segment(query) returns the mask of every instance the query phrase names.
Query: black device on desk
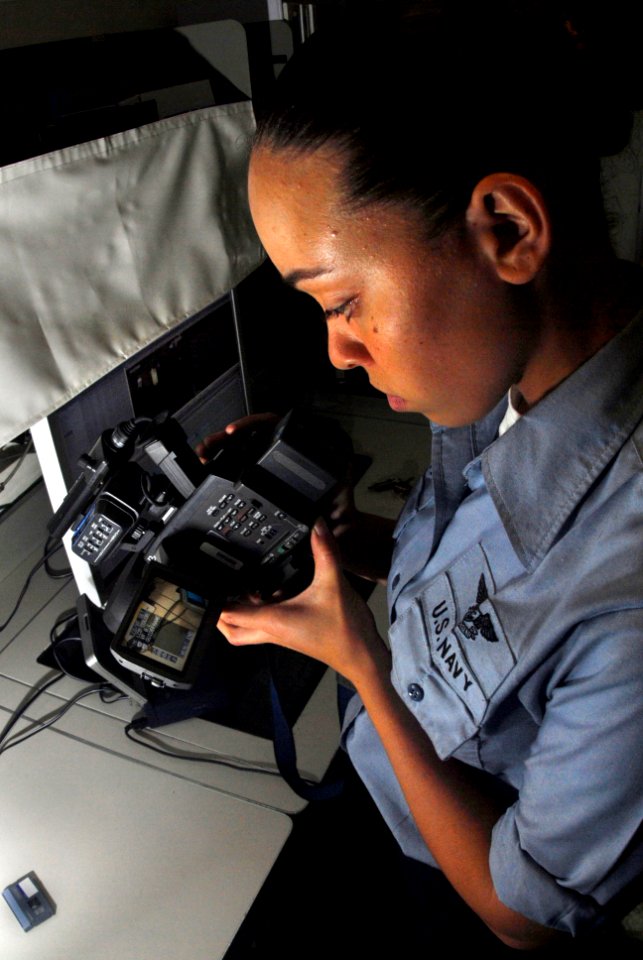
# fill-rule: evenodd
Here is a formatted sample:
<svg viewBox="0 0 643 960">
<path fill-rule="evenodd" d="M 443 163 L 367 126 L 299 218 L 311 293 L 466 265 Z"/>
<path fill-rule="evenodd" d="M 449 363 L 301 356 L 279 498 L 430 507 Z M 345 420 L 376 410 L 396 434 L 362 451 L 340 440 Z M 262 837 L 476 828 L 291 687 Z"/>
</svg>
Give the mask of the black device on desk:
<svg viewBox="0 0 643 960">
<path fill-rule="evenodd" d="M 124 560 L 102 614 L 103 625 L 112 633 L 111 652 L 121 666 L 155 685 L 187 690 L 194 684 L 213 637 L 220 607 L 226 601 L 256 592 L 268 599 L 276 590 L 292 595 L 304 588 L 313 574 L 309 538 L 311 527 L 346 474 L 352 451 L 348 436 L 332 421 L 293 409 L 276 425 L 261 423 L 227 438 L 207 465 L 199 461 L 178 424 L 169 417 L 131 419 L 102 434 L 90 452 L 81 458 L 82 473 L 48 526 L 54 538 L 73 526 L 72 550 L 93 566 L 111 565 L 119 555 Z"/>
</svg>

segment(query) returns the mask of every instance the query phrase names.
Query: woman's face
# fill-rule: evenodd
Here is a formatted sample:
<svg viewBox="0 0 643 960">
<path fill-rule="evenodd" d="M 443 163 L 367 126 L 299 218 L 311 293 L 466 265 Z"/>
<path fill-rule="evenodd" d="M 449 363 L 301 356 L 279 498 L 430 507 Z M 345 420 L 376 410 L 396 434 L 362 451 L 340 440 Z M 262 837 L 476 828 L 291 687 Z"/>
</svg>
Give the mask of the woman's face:
<svg viewBox="0 0 643 960">
<path fill-rule="evenodd" d="M 249 182 L 250 204 L 255 224 L 266 252 L 287 282 L 316 299 L 327 318 L 329 359 L 339 369 L 363 366 L 373 386 L 384 393 L 394 411 L 417 412 L 444 426 L 457 426 L 472 422 L 493 408 L 512 384 L 520 379 L 525 361 L 523 354 L 526 338 L 514 310 L 510 293 L 464 229 L 430 243 L 425 240 L 420 216 L 397 205 L 372 205 L 355 211 L 343 204 L 338 185 L 342 161 L 330 150 L 306 154 L 260 149 L 252 156 Z"/>
</svg>

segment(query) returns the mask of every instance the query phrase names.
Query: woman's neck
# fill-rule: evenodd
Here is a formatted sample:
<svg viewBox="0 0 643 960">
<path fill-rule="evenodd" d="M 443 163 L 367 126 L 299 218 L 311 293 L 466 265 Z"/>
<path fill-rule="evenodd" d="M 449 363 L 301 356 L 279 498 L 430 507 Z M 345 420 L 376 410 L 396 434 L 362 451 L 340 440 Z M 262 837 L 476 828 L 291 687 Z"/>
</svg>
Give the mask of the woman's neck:
<svg viewBox="0 0 643 960">
<path fill-rule="evenodd" d="M 549 284 L 541 293 L 539 303 L 539 334 L 521 380 L 516 384 L 525 403 L 522 412 L 535 404 L 615 336 L 622 328 L 628 324 L 643 306 L 643 271 L 636 264 L 614 258 L 597 258 L 582 265 L 577 263 L 567 271 L 563 279 Z"/>
</svg>

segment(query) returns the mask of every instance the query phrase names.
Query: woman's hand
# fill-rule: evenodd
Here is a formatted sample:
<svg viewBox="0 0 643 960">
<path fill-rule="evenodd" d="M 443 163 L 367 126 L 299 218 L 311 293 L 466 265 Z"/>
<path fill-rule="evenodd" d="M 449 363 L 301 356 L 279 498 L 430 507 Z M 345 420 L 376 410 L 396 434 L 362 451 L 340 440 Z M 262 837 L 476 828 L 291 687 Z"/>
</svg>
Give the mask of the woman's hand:
<svg viewBox="0 0 643 960">
<path fill-rule="evenodd" d="M 259 423 L 276 424 L 279 419 L 277 414 L 267 412 L 265 413 L 252 414 L 227 424 L 224 429 L 210 435 L 202 440 L 196 447 L 196 452 L 203 463 L 207 463 L 220 447 L 223 441 L 228 437 L 241 431 L 256 427 Z"/>
<path fill-rule="evenodd" d="M 326 526 L 321 520 L 312 531 L 311 543 L 316 573 L 309 587 L 297 596 L 282 602 L 260 606 L 251 603 L 231 605 L 222 611 L 218 627 L 232 645 L 246 645 L 270 642 L 300 652 L 323 662 L 354 682 L 376 664 L 382 666 L 388 664 L 388 652 L 376 628 L 372 614 L 364 602 L 349 585 L 339 568 L 336 542 Z"/>
<path fill-rule="evenodd" d="M 352 530 L 357 526 L 359 514 L 356 507 L 354 497 L 354 483 L 353 466 L 351 461 L 348 466 L 347 473 L 342 479 L 336 490 L 332 500 L 324 514 L 324 518 L 329 529 L 335 538 L 340 538 L 346 533 Z"/>
</svg>

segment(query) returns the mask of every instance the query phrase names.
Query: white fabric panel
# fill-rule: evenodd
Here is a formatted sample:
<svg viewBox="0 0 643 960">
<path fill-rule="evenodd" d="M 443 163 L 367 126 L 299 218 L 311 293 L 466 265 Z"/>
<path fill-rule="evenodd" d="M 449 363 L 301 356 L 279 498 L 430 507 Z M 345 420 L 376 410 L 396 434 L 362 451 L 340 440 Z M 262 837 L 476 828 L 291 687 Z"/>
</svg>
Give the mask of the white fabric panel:
<svg viewBox="0 0 643 960">
<path fill-rule="evenodd" d="M 260 263 L 263 255 L 250 218 L 246 190 L 247 154 L 255 121 L 249 101 L 195 111 L 132 130 L 0 168 L 0 444 L 7 442 L 184 318 L 192 315 L 235 285 Z"/>
</svg>

